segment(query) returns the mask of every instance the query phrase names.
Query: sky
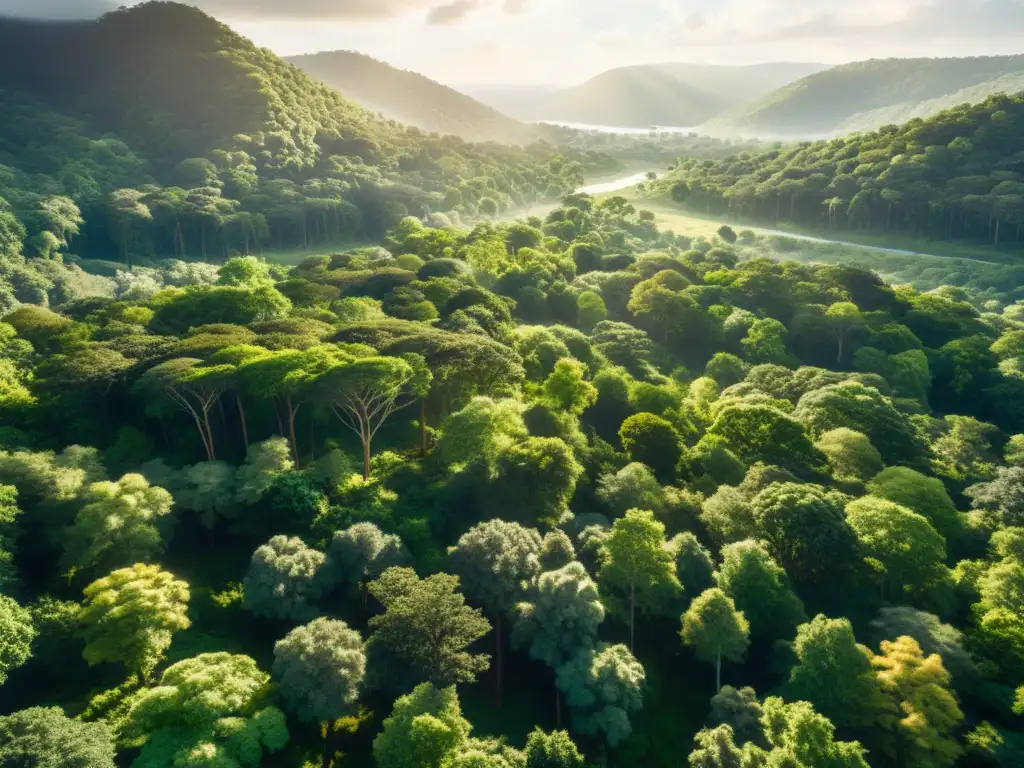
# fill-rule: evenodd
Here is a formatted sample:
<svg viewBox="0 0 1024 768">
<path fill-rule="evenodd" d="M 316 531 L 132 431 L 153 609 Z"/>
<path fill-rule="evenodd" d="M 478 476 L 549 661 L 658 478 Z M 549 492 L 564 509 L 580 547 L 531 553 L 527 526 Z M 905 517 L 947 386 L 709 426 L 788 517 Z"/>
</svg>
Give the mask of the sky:
<svg viewBox="0 0 1024 768">
<path fill-rule="evenodd" d="M 579 82 L 616 66 L 671 61 L 721 64 L 795 61 L 833 64 L 878 57 L 990 55 L 1024 53 L 1024 0 L 189 0 L 248 37 L 282 55 L 338 49 L 355 50 L 452 85 L 563 85 Z M 0 14 L 41 18 L 89 18 L 124 2 L 120 0 L 0 0 Z"/>
</svg>

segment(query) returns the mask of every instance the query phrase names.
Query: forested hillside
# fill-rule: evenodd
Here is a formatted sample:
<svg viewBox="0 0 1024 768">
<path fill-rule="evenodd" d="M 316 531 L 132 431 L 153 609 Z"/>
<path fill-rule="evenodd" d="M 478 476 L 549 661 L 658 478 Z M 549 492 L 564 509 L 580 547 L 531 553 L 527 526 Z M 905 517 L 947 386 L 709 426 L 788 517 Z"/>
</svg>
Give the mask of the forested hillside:
<svg viewBox="0 0 1024 768">
<path fill-rule="evenodd" d="M 223 258 L 230 254 L 377 238 L 409 212 L 452 211 L 469 219 L 560 196 L 580 184 L 590 162 L 604 168 L 615 161 L 582 151 L 567 159 L 549 144 L 526 147 L 470 144 L 453 136 L 440 138 L 378 118 L 196 10 L 182 5 L 156 2 L 109 14 L 96 22 L 51 25 L 0 20 L 0 150 L 0 214 L 7 223 L 0 230 L 1 248 L 47 254 L 67 249 L 68 236 L 74 236 L 76 254 L 128 261 L 157 256 Z"/>
<path fill-rule="evenodd" d="M 485 105 L 466 95 L 414 72 L 399 69 L 362 54 L 349 51 L 333 51 L 290 57 L 287 61 L 371 111 L 382 113 L 385 117 L 432 132 L 457 135 L 469 141 L 503 141 L 509 143 L 524 143 L 536 137 L 533 129 Z"/>
<path fill-rule="evenodd" d="M 118 297 L 21 306 L 3 319 L 0 495 L 3 499 L 0 694 L 0 762 L 99 768 L 186 765 L 567 768 L 692 765 L 890 766 L 1015 765 L 1020 759 L 1024 658 L 1020 605 L 1024 423 L 1024 305 L 995 301 L 978 310 L 966 291 L 893 289 L 864 269 L 737 258 L 736 234 L 724 227 L 714 241 L 661 232 L 627 201 L 573 195 L 546 217 L 462 230 L 403 219 L 377 247 L 311 258 L 287 270 L 244 256 L 182 276 L 141 268 L 118 285 Z"/>
<path fill-rule="evenodd" d="M 560 121 L 611 126 L 643 127 L 649 125 L 685 127 L 697 126 L 729 108 L 755 100 L 795 80 L 820 69 L 821 65 L 809 64 L 769 63 L 750 66 L 716 66 L 681 63 L 668 63 L 625 67 L 609 70 L 581 84 L 549 93 L 538 93 L 535 99 L 525 104 L 517 98 L 507 102 L 490 102 L 494 106 L 522 119 Z"/>
<path fill-rule="evenodd" d="M 1024 55 L 995 57 L 870 60 L 833 67 L 788 84 L 756 101 L 730 110 L 701 126 L 701 130 L 717 135 L 743 135 L 764 138 L 817 138 L 877 129 L 883 126 L 904 123 L 916 118 L 928 118 L 941 111 L 969 103 L 978 103 L 995 94 L 1024 91 Z"/>
<path fill-rule="evenodd" d="M 1024 220 L 1024 95 L 992 97 L 980 104 L 949 110 L 926 120 L 914 120 L 904 125 L 829 141 L 807 142 L 766 152 L 740 154 L 718 162 L 685 159 L 653 187 L 657 194 L 693 209 L 770 222 L 787 221 L 816 228 L 843 231 L 899 232 L 921 237 L 1016 247 Z"/>
</svg>

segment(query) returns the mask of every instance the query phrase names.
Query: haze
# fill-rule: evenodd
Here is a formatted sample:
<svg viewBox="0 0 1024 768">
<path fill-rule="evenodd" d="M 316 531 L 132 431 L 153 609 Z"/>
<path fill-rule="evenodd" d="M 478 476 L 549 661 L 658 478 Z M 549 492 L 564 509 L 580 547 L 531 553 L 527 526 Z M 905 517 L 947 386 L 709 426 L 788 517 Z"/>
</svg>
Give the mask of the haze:
<svg viewBox="0 0 1024 768">
<path fill-rule="evenodd" d="M 856 4 L 832 0 L 630 0 L 628 14 L 620 0 L 254 0 L 198 0 L 194 3 L 280 55 L 350 48 L 449 84 L 569 84 L 617 66 L 664 61 L 741 64 L 783 60 L 835 63 L 878 57 L 988 55 L 1014 53 L 1024 50 L 1024 0 L 862 0 Z M 0 0 L 0 14 L 43 18 L 81 18 L 97 15 L 119 4 L 110 0 Z"/>
</svg>

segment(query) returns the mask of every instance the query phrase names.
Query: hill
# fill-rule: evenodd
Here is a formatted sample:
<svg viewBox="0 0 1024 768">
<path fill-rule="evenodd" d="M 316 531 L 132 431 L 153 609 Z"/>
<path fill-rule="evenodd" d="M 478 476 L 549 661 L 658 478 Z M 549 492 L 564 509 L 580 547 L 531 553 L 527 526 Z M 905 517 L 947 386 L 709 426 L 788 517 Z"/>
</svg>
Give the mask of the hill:
<svg viewBox="0 0 1024 768">
<path fill-rule="evenodd" d="M 979 105 L 964 105 L 932 117 L 849 137 L 801 144 L 759 153 L 743 153 L 715 163 L 686 159 L 652 187 L 664 197 L 706 213 L 726 213 L 746 219 L 788 222 L 821 229 L 890 233 L 897 231 L 913 237 L 965 241 L 999 246 L 1019 242 L 1024 219 L 1024 93 L 1013 97 L 995 95 Z"/>
<path fill-rule="evenodd" d="M 492 140 L 516 143 L 530 140 L 534 135 L 529 127 L 466 95 L 417 73 L 399 69 L 365 55 L 349 51 L 333 51 L 293 57 L 286 59 L 312 77 L 339 91 L 368 110 L 380 113 L 389 118 L 433 132 L 457 135 L 469 141 L 485 141 Z"/>
<path fill-rule="evenodd" d="M 154 2 L 114 12 L 92 22 L 56 23 L 0 20 L 0 123 L 6 122 L 0 185 L 0 211 L 13 208 L 26 243 L 48 230 L 38 209 L 53 197 L 66 198 L 86 220 L 74 246 L 77 253 L 103 257 L 221 255 L 267 247 L 284 248 L 376 237 L 409 212 L 443 211 L 470 218 L 554 198 L 582 183 L 584 167 L 547 144 L 527 147 L 470 144 L 454 136 L 437 138 L 373 114 L 194 8 L 169 2 Z M 578 153 L 585 162 L 607 161 L 593 153 Z M 126 176 L 122 167 L 133 162 L 140 170 Z"/>
<path fill-rule="evenodd" d="M 1024 89 L 1024 55 L 995 57 L 869 60 L 836 67 L 815 73 L 783 87 L 753 103 L 736 108 L 708 122 L 700 129 L 715 134 L 734 134 L 763 137 L 822 137 L 875 129 L 885 125 L 903 123 L 915 118 L 925 118 L 962 103 L 977 103 L 996 93 L 1014 93 Z"/>
<path fill-rule="evenodd" d="M 551 92 L 538 91 L 528 100 L 522 92 L 480 91 L 478 98 L 504 98 L 504 103 L 487 102 L 524 120 L 544 120 L 627 127 L 654 125 L 686 127 L 695 126 L 734 106 L 754 100 L 794 80 L 821 69 L 821 65 L 777 63 L 748 66 L 712 66 L 681 63 L 667 63 L 616 68 L 576 86 Z"/>
</svg>

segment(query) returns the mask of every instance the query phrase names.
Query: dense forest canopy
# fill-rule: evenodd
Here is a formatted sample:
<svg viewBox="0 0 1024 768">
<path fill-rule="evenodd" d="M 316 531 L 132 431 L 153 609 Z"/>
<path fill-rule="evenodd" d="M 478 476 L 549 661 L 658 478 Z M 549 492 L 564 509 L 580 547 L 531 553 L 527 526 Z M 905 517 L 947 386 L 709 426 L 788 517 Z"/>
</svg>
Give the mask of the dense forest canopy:
<svg viewBox="0 0 1024 768">
<path fill-rule="evenodd" d="M 960 106 L 925 120 L 917 119 L 905 124 L 827 141 L 807 142 L 766 151 L 743 153 L 715 162 L 693 158 L 684 159 L 654 187 L 656 193 L 695 210 L 774 222 L 786 221 L 820 229 L 909 233 L 913 236 L 1013 246 L 1019 243 L 1024 219 L 1024 156 L 1019 143 L 1024 131 L 1024 96 L 996 95 L 979 104 Z"/>
<path fill-rule="evenodd" d="M 893 285 L 840 257 L 819 264 L 793 243 L 724 225 L 704 237 L 669 230 L 623 195 L 594 197 L 571 190 L 628 156 L 692 151 L 644 190 L 702 210 L 759 216 L 857 227 L 842 197 L 851 183 L 888 227 L 932 233 L 954 205 L 954 235 L 979 239 L 986 214 L 993 233 L 1017 224 L 1011 211 L 973 206 L 1015 194 L 1021 98 L 1001 97 L 904 126 L 830 142 L 745 151 L 696 137 L 608 140 L 579 133 L 521 148 L 441 137 L 378 119 L 192 9 L 157 2 L 82 25 L 0 25 L 2 57 L 25 56 L 23 81 L 3 66 L 0 108 L 0 766 L 299 768 L 761 768 L 1011 767 L 1024 762 L 1024 305 L 1018 273 L 935 267 L 915 285 Z M 102 90 L 94 79 L 117 58 L 133 64 Z M 199 78 L 157 97 L 177 68 Z M 512 208 L 551 198 L 541 215 L 512 216 Z M 322 254 L 269 253 L 274 246 L 320 246 Z M 61 76 L 68 55 L 92 54 Z M 961 179 L 983 180 L 963 198 Z"/>
</svg>

